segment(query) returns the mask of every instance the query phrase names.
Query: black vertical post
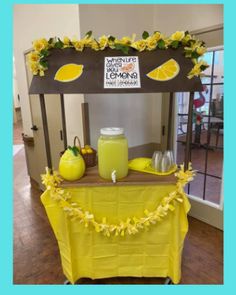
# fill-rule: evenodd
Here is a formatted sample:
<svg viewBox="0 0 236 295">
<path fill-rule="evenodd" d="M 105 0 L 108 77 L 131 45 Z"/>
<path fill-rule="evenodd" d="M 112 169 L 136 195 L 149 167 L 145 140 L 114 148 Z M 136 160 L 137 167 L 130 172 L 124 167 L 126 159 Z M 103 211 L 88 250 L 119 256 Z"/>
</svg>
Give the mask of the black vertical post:
<svg viewBox="0 0 236 295">
<path fill-rule="evenodd" d="M 213 90 L 214 76 L 215 58 L 215 53 L 213 50 L 212 63 L 211 75 L 210 88 L 210 93 L 209 98 L 210 96 L 208 111 L 209 109 L 209 114 L 207 122 L 207 140 L 205 158 L 204 177 L 203 197 L 203 200 L 205 200 L 206 194 L 206 185 L 207 179 L 208 161 L 209 149 L 211 137 L 211 115 L 212 117 L 211 111 L 214 111 L 210 108 L 212 108 L 212 102 Z"/>
<path fill-rule="evenodd" d="M 192 129 L 193 111 L 193 106 L 194 92 L 190 92 L 189 104 L 188 117 L 187 129 L 186 140 L 186 144 L 185 157 L 184 166 L 185 172 L 188 168 L 188 166 L 190 159 L 190 155 L 192 140 Z"/>
<path fill-rule="evenodd" d="M 39 94 L 40 100 L 41 111 L 43 127 L 44 132 L 44 136 L 46 152 L 47 161 L 47 165 L 49 169 L 52 169 L 51 153 L 50 148 L 50 143 L 48 127 L 47 118 L 45 103 L 44 95 L 43 94 Z"/>
<path fill-rule="evenodd" d="M 172 92 L 170 93 L 169 104 L 168 121 L 168 126 L 167 143 L 167 150 L 171 150 L 172 148 L 172 127 L 173 113 L 173 109 L 174 93 Z"/>
<path fill-rule="evenodd" d="M 61 108 L 62 125 L 63 138 L 64 144 L 64 149 L 67 149 L 67 139 L 66 124 L 65 108 L 64 101 L 64 95 L 62 94 L 60 94 Z"/>
<path fill-rule="evenodd" d="M 89 107 L 88 103 L 83 103 L 81 104 L 82 116 L 83 128 L 84 140 L 84 144 L 88 144 L 89 146 L 90 142 L 90 134 L 89 117 Z"/>
</svg>

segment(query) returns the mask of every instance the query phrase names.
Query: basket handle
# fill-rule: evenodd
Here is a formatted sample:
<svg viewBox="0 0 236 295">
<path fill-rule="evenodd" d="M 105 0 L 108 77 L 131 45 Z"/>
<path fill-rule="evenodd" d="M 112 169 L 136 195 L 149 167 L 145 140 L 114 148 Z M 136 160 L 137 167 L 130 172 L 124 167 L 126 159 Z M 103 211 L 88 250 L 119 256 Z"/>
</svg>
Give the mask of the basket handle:
<svg viewBox="0 0 236 295">
<path fill-rule="evenodd" d="M 76 146 L 76 140 L 78 143 L 78 145 L 81 151 L 81 144 L 80 140 L 78 136 L 75 136 L 74 139 L 74 146 Z"/>
</svg>

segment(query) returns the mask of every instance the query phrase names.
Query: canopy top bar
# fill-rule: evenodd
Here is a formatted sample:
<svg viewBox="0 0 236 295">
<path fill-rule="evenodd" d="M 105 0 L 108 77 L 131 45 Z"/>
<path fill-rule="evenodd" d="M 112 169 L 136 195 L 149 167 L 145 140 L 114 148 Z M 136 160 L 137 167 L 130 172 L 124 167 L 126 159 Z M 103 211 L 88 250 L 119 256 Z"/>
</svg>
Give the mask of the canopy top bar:
<svg viewBox="0 0 236 295">
<path fill-rule="evenodd" d="M 48 69 L 43 77 L 38 76 L 34 76 L 29 90 L 29 94 L 71 94 L 79 93 L 83 94 L 94 93 L 150 93 L 173 92 L 181 92 L 202 91 L 202 87 L 200 78 L 196 77 L 188 80 L 187 75 L 193 67 L 191 59 L 184 57 L 183 48 L 175 49 L 159 50 L 139 52 L 131 48 L 128 55 L 126 55 L 120 51 L 108 48 L 102 51 L 95 51 L 89 48 L 85 48 L 83 52 L 79 52 L 72 48 L 60 49 L 55 48 L 50 50 L 50 54 L 47 58 L 48 62 Z M 138 56 L 139 60 L 139 65 L 141 88 L 104 88 L 104 63 L 105 57 L 117 57 L 122 56 L 128 57 L 131 56 Z M 179 74 L 174 78 L 165 82 L 153 80 L 145 75 L 167 61 L 172 58 L 179 64 L 180 68 Z M 53 79 L 58 69 L 62 66 L 69 63 L 74 63 L 83 65 L 83 74 L 76 80 L 69 82 L 60 82 Z"/>
</svg>

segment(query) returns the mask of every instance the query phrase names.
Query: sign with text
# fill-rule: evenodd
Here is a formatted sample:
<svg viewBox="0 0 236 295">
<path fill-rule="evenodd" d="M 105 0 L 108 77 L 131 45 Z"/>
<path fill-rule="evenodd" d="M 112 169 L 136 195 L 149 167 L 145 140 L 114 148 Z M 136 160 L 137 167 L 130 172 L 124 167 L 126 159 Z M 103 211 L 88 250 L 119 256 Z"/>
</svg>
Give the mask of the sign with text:
<svg viewBox="0 0 236 295">
<path fill-rule="evenodd" d="M 139 60 L 137 56 L 118 56 L 114 57 L 105 57 L 104 64 L 104 88 L 141 88 L 140 79 L 139 64 Z"/>
</svg>

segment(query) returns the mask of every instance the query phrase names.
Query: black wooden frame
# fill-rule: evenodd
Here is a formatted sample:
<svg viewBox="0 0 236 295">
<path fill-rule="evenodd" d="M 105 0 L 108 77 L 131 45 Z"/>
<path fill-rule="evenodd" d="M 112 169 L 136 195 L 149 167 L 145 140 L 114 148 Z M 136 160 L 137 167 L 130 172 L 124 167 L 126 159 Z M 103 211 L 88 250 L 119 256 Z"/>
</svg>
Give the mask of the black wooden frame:
<svg viewBox="0 0 236 295">
<path fill-rule="evenodd" d="M 66 150 L 67 144 L 66 119 L 64 101 L 64 94 L 79 93 L 83 94 L 90 93 L 147 93 L 170 92 L 168 127 L 167 149 L 171 149 L 171 143 L 174 97 L 174 93 L 179 91 L 186 92 L 190 92 L 190 99 L 189 103 L 187 133 L 185 157 L 184 165 L 187 170 L 190 159 L 190 153 L 192 138 L 192 128 L 193 106 L 194 91 L 202 91 L 202 85 L 199 76 L 188 80 L 187 75 L 193 66 L 192 61 L 184 56 L 183 48 L 175 50 L 171 49 L 165 50 L 159 50 L 139 52 L 131 49 L 128 56 L 139 56 L 140 69 L 141 87 L 130 89 L 103 89 L 104 63 L 105 56 L 114 56 L 119 57 L 125 55 L 121 51 L 113 50 L 108 48 L 105 50 L 96 52 L 87 48 L 82 52 L 78 52 L 71 48 L 66 49 L 55 49 L 51 50 L 48 60 L 49 67 L 44 77 L 34 76 L 29 91 L 30 94 L 39 94 L 44 133 L 45 145 L 48 167 L 52 168 L 49 133 L 48 128 L 47 115 L 44 94 L 60 94 L 61 106 L 62 128 L 64 147 Z M 180 64 L 180 72 L 175 78 L 165 82 L 157 81 L 148 78 L 146 73 L 173 57 Z M 56 72 L 63 64 L 75 62 L 83 64 L 85 69 L 82 77 L 74 81 L 68 83 L 64 83 L 53 80 Z"/>
</svg>

